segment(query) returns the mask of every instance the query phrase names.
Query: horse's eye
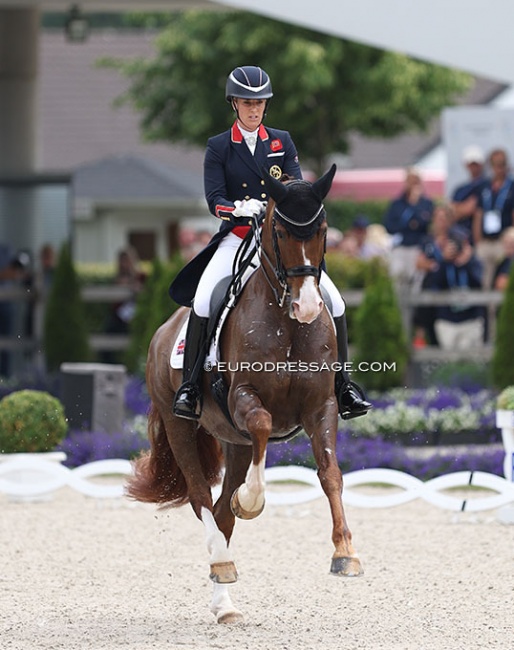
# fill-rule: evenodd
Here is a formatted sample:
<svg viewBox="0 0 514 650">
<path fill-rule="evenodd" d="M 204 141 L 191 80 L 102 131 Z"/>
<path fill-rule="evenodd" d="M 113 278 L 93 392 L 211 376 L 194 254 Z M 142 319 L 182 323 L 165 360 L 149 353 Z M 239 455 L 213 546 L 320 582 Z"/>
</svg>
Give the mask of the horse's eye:
<svg viewBox="0 0 514 650">
<path fill-rule="evenodd" d="M 280 239 L 284 239 L 285 237 L 285 233 L 282 231 L 278 230 L 276 231 L 277 235 L 277 238 Z"/>
</svg>

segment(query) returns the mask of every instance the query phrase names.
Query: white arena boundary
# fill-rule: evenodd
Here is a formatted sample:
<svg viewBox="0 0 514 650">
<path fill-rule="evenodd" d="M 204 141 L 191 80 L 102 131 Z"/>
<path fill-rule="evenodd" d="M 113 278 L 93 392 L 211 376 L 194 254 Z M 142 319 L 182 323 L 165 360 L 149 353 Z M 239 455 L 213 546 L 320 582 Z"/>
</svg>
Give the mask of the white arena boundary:
<svg viewBox="0 0 514 650">
<path fill-rule="evenodd" d="M 425 482 L 397 470 L 374 468 L 350 472 L 344 475 L 344 500 L 347 505 L 364 508 L 383 508 L 401 505 L 419 498 L 437 507 L 453 511 L 472 512 L 495 509 L 514 502 L 514 483 L 493 474 L 477 471 L 464 471 L 443 475 Z M 22 455 L 0 463 L 0 494 L 24 500 L 45 496 L 63 487 L 68 487 L 89 497 L 100 499 L 114 499 L 124 497 L 124 478 L 132 473 L 131 464 L 128 460 L 117 459 L 97 461 L 72 469 L 59 464 L 28 455 Z M 292 505 L 310 502 L 324 496 L 315 470 L 296 466 L 279 466 L 266 469 L 265 477 L 269 488 L 266 495 L 267 505 Z M 443 492 L 451 488 L 470 488 L 482 488 L 495 493 L 473 497 L 471 491 L 469 499 Z M 377 485 L 398 488 L 386 494 L 367 494 L 354 489 L 360 486 Z M 281 484 L 281 490 L 273 490 L 273 484 Z M 91 480 L 109 476 L 109 481 Z M 219 494 L 220 487 L 214 491 Z"/>
</svg>

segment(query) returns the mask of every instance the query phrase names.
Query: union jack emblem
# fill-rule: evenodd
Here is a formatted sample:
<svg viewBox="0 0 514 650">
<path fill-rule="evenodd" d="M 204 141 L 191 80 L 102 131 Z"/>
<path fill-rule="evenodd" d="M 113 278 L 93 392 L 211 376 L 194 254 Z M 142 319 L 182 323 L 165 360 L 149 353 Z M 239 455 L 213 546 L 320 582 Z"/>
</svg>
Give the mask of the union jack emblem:
<svg viewBox="0 0 514 650">
<path fill-rule="evenodd" d="M 176 354 L 178 355 L 182 355 L 184 354 L 185 346 L 185 339 L 184 337 L 177 345 Z"/>
</svg>

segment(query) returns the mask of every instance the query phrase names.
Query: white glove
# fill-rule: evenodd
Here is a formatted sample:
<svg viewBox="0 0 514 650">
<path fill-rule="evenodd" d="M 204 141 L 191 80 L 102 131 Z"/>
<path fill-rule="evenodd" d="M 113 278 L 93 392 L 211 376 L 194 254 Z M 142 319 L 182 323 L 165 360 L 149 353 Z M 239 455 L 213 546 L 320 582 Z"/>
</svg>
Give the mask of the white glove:
<svg viewBox="0 0 514 650">
<path fill-rule="evenodd" d="M 236 217 L 249 217 L 260 214 L 264 208 L 266 204 L 265 202 L 262 202 L 252 198 L 247 200 L 239 201 L 235 201 L 234 203 L 236 207 L 232 214 Z"/>
</svg>

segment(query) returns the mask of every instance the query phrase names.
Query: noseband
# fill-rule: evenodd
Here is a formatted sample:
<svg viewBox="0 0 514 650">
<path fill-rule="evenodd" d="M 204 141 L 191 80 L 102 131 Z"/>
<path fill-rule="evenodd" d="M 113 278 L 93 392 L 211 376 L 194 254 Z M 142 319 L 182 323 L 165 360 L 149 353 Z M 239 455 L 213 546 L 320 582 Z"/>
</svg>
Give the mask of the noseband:
<svg viewBox="0 0 514 650">
<path fill-rule="evenodd" d="M 313 223 L 319 216 L 324 207 L 322 204 L 313 217 L 307 223 L 299 223 L 292 220 L 283 214 L 275 207 L 275 211 L 272 218 L 271 231 L 272 229 L 272 242 L 273 252 L 275 256 L 275 265 L 260 245 L 260 255 L 265 258 L 273 272 L 274 276 L 282 291 L 280 293 L 273 284 L 261 261 L 261 267 L 274 295 L 276 302 L 281 309 L 290 295 L 290 289 L 287 281 L 288 278 L 312 276 L 319 280 L 321 273 L 321 262 L 319 266 L 309 265 L 299 265 L 288 268 L 285 268 L 281 256 L 276 227 L 277 220 L 275 215 L 279 215 L 280 219 L 297 226 L 307 226 Z"/>
</svg>

